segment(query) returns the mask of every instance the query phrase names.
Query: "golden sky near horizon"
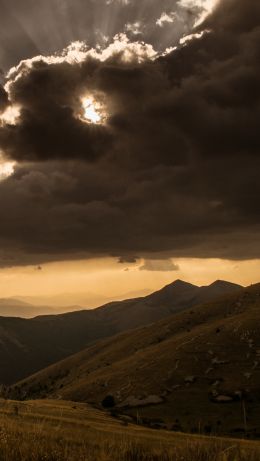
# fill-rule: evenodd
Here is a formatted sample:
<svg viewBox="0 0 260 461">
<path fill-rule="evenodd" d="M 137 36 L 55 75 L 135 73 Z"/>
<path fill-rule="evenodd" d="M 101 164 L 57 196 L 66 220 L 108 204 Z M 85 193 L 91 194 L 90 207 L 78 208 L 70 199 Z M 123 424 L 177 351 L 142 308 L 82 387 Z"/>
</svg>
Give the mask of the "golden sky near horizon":
<svg viewBox="0 0 260 461">
<path fill-rule="evenodd" d="M 77 293 L 79 298 L 81 294 L 92 293 L 94 301 L 95 296 L 109 298 L 130 293 L 138 293 L 144 290 L 154 291 L 175 280 L 180 279 L 199 285 L 207 285 L 217 279 L 223 279 L 246 286 L 260 281 L 259 273 L 260 265 L 260 260 L 242 261 L 228 261 L 217 259 L 178 259 L 174 261 L 175 265 L 179 266 L 179 270 L 163 271 L 139 270 L 144 265 L 144 261 L 138 261 L 134 264 L 119 264 L 115 259 L 109 258 L 64 262 L 45 264 L 40 268 L 30 266 L 26 267 L 16 267 L 0 270 L 0 297 L 23 296 L 50 296 L 68 293 Z"/>
</svg>

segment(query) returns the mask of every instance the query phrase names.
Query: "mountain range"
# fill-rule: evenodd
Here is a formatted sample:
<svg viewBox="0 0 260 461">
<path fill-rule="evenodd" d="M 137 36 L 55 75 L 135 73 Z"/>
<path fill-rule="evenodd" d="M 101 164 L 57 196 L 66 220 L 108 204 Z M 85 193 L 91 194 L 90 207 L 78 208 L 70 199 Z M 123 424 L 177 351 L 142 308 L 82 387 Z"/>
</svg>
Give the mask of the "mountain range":
<svg viewBox="0 0 260 461">
<path fill-rule="evenodd" d="M 19 298 L 13 297 L 11 298 L 4 298 L 0 299 L 0 317 L 15 317 L 26 318 L 30 319 L 41 315 L 57 315 L 63 313 L 75 311 L 82 310 L 82 307 L 77 305 L 72 305 L 65 307 L 54 307 L 49 305 L 39 304 L 36 305 Z"/>
<path fill-rule="evenodd" d="M 8 317 L 33 318 L 37 316 L 48 315 L 57 315 L 70 312 L 93 309 L 113 301 L 120 301 L 126 299 L 148 295 L 152 290 L 145 289 L 108 297 L 89 292 L 77 293 L 62 293 L 50 296 L 45 295 L 37 296 L 16 296 L 5 298 L 0 298 L 0 316 Z"/>
<path fill-rule="evenodd" d="M 0 383 L 11 384 L 28 376 L 62 359 L 82 350 L 89 345 L 99 340 L 113 336 L 124 331 L 141 327 L 165 318 L 174 313 L 183 311 L 203 302 L 210 301 L 218 296 L 241 290 L 240 286 L 226 282 L 218 281 L 206 287 L 200 287 L 178 280 L 152 294 L 144 297 L 109 303 L 96 309 L 79 311 L 60 315 L 39 316 L 31 319 L 0 317 Z"/>
</svg>

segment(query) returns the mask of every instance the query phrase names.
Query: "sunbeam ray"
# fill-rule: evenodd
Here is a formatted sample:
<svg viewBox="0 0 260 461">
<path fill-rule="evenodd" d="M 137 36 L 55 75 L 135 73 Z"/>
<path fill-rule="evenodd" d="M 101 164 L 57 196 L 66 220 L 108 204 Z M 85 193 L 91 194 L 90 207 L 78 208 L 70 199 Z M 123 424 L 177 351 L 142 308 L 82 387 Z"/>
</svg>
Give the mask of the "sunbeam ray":
<svg viewBox="0 0 260 461">
<path fill-rule="evenodd" d="M 6 70 L 11 66 L 18 63 L 22 58 L 27 58 L 39 54 L 51 54 L 60 51 L 74 41 L 85 41 L 90 48 L 97 45 L 106 46 L 116 34 L 125 33 L 132 39 L 138 38 L 152 44 L 155 49 L 161 51 L 168 47 L 175 46 L 182 37 L 190 34 L 195 23 L 200 22 L 215 4 L 214 0 L 165 0 L 152 3 L 148 0 L 139 1 L 135 0 L 128 1 L 110 0 L 48 0 L 36 2 L 32 0 L 24 0 L 20 2 L 16 0 L 1 0 L 0 37 L 4 45 L 0 52 L 0 66 Z M 174 18 L 173 22 L 159 21 L 164 15 Z"/>
</svg>

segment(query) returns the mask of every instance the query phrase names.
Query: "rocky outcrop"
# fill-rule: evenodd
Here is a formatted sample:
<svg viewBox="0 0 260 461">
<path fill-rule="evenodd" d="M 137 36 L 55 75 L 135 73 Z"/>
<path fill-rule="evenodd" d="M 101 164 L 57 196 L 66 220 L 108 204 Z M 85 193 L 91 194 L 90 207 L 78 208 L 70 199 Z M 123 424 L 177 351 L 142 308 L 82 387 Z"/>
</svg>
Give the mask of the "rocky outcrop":
<svg viewBox="0 0 260 461">
<path fill-rule="evenodd" d="M 125 400 L 117 406 L 120 408 L 128 408 L 144 406 L 155 405 L 159 404 L 163 402 L 163 398 L 159 396 L 155 395 L 151 395 L 147 397 L 142 399 L 141 399 L 134 396 L 130 396 Z"/>
</svg>

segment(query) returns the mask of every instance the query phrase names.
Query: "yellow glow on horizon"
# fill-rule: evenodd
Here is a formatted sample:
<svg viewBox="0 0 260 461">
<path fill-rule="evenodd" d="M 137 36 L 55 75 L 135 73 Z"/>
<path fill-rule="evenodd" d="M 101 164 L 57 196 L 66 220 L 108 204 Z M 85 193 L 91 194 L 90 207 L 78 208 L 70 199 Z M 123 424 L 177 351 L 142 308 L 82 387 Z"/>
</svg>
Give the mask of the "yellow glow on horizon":
<svg viewBox="0 0 260 461">
<path fill-rule="evenodd" d="M 112 300 L 114 296 L 122 295 L 123 298 L 139 296 L 143 292 L 151 292 L 161 288 L 177 279 L 181 279 L 199 286 L 209 284 L 216 280 L 221 279 L 247 286 L 253 283 L 260 282 L 260 260 L 234 261 L 215 259 L 204 259 L 182 258 L 175 259 L 174 263 L 180 267 L 179 271 L 162 272 L 152 271 L 140 271 L 143 261 L 139 261 L 135 264 L 119 264 L 115 258 L 101 258 L 88 260 L 59 262 L 43 264 L 41 271 L 35 270 L 35 266 L 6 268 L 0 269 L 0 298 L 22 295 L 32 296 L 57 295 L 63 298 L 66 293 L 75 294 L 75 302 L 71 301 L 71 305 L 76 304 L 87 305 L 82 301 L 86 298 L 85 294 L 91 294 L 91 304 L 102 297 Z"/>
</svg>

